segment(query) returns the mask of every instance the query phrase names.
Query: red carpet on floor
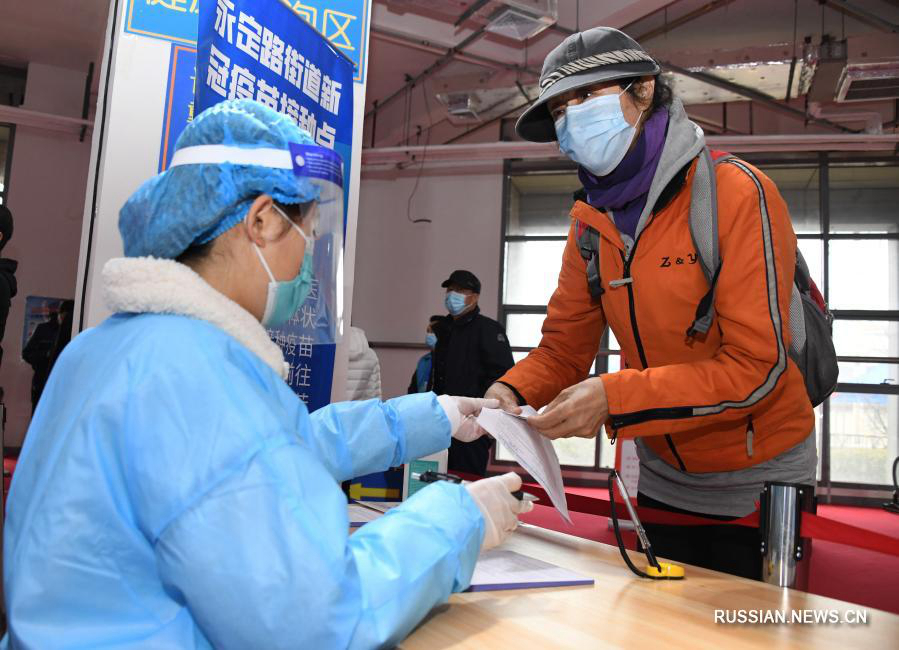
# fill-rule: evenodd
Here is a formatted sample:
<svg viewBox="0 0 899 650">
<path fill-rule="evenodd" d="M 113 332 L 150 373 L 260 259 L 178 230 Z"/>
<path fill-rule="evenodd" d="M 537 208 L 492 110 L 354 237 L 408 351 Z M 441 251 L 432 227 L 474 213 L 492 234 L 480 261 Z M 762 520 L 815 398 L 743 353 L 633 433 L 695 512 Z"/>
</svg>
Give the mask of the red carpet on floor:
<svg viewBox="0 0 899 650">
<path fill-rule="evenodd" d="M 899 614 L 899 557 L 892 556 L 829 542 L 817 541 L 813 544 L 808 592 Z M 570 527 L 552 507 L 537 505 L 532 512 L 520 518 L 524 522 L 612 545 L 615 545 L 614 532 L 608 528 L 608 518 L 575 512 L 570 513 L 574 524 Z M 899 539 L 899 515 L 889 513 L 883 509 L 828 505 L 818 505 L 819 515 Z M 566 488 L 568 492 L 587 495 L 598 498 L 608 498 L 607 491 L 597 488 Z M 635 534 L 630 531 L 623 531 L 623 538 L 628 548 L 635 549 Z"/>
</svg>

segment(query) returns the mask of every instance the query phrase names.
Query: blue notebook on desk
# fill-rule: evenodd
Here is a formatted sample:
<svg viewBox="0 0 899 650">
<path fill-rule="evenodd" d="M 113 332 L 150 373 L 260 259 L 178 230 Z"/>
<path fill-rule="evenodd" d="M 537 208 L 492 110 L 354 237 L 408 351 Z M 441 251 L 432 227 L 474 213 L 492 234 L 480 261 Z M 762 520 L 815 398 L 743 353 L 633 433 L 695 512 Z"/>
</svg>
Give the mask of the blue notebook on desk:
<svg viewBox="0 0 899 650">
<path fill-rule="evenodd" d="M 494 549 L 480 554 L 468 591 L 487 591 L 589 585 L 594 585 L 594 579 L 537 559 L 508 550 Z"/>
</svg>

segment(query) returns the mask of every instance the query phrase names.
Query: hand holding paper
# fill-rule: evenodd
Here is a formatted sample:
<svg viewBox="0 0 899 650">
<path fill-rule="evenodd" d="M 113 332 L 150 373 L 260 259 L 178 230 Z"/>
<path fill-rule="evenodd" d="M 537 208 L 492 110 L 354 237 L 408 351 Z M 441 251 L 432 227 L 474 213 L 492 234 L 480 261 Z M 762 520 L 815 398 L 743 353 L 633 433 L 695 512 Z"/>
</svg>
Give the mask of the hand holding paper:
<svg viewBox="0 0 899 650">
<path fill-rule="evenodd" d="M 491 435 L 503 444 L 521 465 L 546 491 L 552 502 L 565 520 L 571 523 L 567 507 L 559 462 L 554 448 L 549 440 L 538 433 L 527 422 L 499 409 L 483 408 L 477 422 Z M 529 417 L 537 414 L 531 406 L 524 406 L 521 414 Z"/>
<path fill-rule="evenodd" d="M 558 396 L 537 415 L 528 419 L 529 424 L 545 437 L 553 439 L 572 437 L 581 437 L 588 438 L 595 437 L 608 417 L 608 403 L 604 386 L 601 377 L 592 377 L 560 392 Z"/>
<path fill-rule="evenodd" d="M 498 400 L 500 408 L 507 412 L 517 414 L 521 412 L 521 408 L 518 404 L 518 400 L 514 392 L 507 386 L 499 382 L 494 382 L 487 391 L 484 397 L 490 399 L 494 399 Z"/>
<path fill-rule="evenodd" d="M 477 423 L 476 417 L 483 407 L 496 408 L 500 405 L 496 399 L 483 399 L 444 395 L 440 395 L 437 399 L 450 421 L 452 437 L 462 442 L 471 442 L 481 437 L 485 432 Z"/>
</svg>

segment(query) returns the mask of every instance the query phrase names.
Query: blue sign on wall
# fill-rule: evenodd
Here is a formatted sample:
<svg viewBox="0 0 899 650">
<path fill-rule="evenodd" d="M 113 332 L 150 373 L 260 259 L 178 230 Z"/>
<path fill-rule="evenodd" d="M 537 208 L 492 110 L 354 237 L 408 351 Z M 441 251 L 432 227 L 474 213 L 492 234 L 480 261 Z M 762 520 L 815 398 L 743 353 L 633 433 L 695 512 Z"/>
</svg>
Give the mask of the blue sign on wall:
<svg viewBox="0 0 899 650">
<path fill-rule="evenodd" d="M 197 61 L 196 108 L 198 113 L 226 99 L 250 98 L 286 115 L 309 133 L 318 145 L 335 150 L 344 161 L 343 178 L 350 178 L 353 125 L 353 68 L 351 63 L 287 6 L 279 2 L 262 2 L 250 0 L 219 0 L 201 5 Z M 315 325 L 321 306 L 314 288 L 308 299 L 286 325 L 269 333 L 279 345 L 290 367 L 288 383 L 312 411 L 330 402 L 335 352 L 334 344 L 313 344 Z M 335 279 L 338 289 L 342 291 L 342 279 Z"/>
<path fill-rule="evenodd" d="M 200 0 L 127 0 L 127 12 L 125 18 L 125 31 L 131 33 L 188 45 L 195 46 L 197 38 L 197 24 Z"/>
<path fill-rule="evenodd" d="M 253 3 L 253 11 L 267 11 L 267 4 L 280 1 L 327 38 L 339 51 L 352 61 L 355 67 L 353 81 L 364 84 L 363 72 L 367 48 L 367 23 L 371 0 L 257 0 Z M 127 0 L 127 10 L 124 28 L 126 32 L 192 46 L 197 44 L 198 17 L 200 10 L 200 0 Z M 214 6 L 216 10 L 231 11 L 235 9 L 233 0 L 203 0 L 203 6 Z"/>
<path fill-rule="evenodd" d="M 186 126 L 194 118 L 194 99 L 195 93 L 197 52 L 195 48 L 181 45 L 173 45 L 171 50 L 159 161 L 158 171 L 161 172 L 168 168 L 177 139 Z"/>
</svg>

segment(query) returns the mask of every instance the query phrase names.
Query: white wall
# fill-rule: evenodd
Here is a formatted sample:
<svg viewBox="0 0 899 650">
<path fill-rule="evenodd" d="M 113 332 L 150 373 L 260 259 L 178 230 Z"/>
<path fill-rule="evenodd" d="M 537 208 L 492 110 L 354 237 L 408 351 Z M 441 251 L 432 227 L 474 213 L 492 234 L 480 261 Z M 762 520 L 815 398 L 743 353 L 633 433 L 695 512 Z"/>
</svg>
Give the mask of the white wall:
<svg viewBox="0 0 899 650">
<path fill-rule="evenodd" d="M 2 344 L 4 353 L 0 374 L 0 385 L 4 388 L 8 417 L 5 438 L 5 445 L 19 445 L 24 436 L 31 416 L 30 391 L 32 368 L 21 359 L 21 344 L 26 295 L 38 295 L 74 299 L 85 187 L 90 156 L 90 133 L 81 143 L 76 136 L 18 126 L 13 146 L 8 206 L 15 217 L 14 236 L 1 255 L 20 261 L 17 273 L 18 293 L 13 299 Z M 81 117 L 85 72 L 32 63 L 29 67 L 24 108 L 69 117 Z"/>
<path fill-rule="evenodd" d="M 485 315 L 496 318 L 500 292 L 499 280 L 502 210 L 502 168 L 497 164 L 475 174 L 422 175 L 412 205 L 412 218 L 430 218 L 432 223 L 412 224 L 407 219 L 407 202 L 415 184 L 415 177 L 381 178 L 363 177 L 360 198 L 353 312 L 353 325 L 364 328 L 369 341 L 423 343 L 428 315 L 445 312 L 443 301 L 445 290 L 439 286 L 454 269 L 467 269 L 477 275 L 482 284 L 480 306 Z M 384 397 L 391 397 L 405 393 L 417 360 L 426 350 L 403 350 L 376 348 L 380 360 Z"/>
<path fill-rule="evenodd" d="M 75 309 L 75 330 L 79 331 L 82 295 L 84 290 L 84 328 L 96 326 L 110 315 L 99 289 L 100 272 L 107 261 L 124 254 L 118 227 L 119 209 L 143 182 L 157 173 L 171 43 L 122 32 L 120 24 L 115 39 L 116 46 L 108 90 L 101 84 L 97 108 L 96 131 L 91 167 L 99 169 L 96 203 L 89 260 L 87 256 L 94 183 L 92 178 L 89 192 L 82 198 L 83 226 L 80 235 L 81 255 L 78 266 L 79 275 Z M 101 79 L 105 79 L 108 53 L 105 52 Z M 105 111 L 106 123 L 102 131 L 100 122 Z M 95 158 L 102 149 L 99 167 Z M 104 108 L 102 104 L 104 97 L 109 104 Z M 119 24 L 125 19 L 120 11 Z"/>
</svg>

